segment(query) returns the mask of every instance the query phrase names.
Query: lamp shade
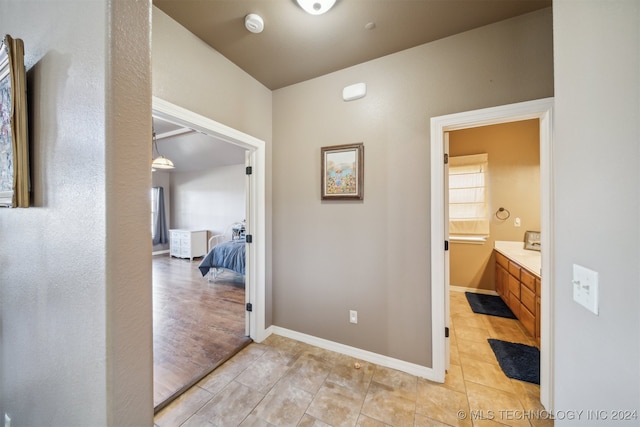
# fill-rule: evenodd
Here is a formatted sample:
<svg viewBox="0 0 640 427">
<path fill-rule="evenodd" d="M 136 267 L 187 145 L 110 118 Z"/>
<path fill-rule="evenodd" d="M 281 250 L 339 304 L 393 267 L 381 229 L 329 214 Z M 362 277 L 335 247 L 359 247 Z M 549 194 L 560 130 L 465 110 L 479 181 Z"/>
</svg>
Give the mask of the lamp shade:
<svg viewBox="0 0 640 427">
<path fill-rule="evenodd" d="M 297 2 L 303 10 L 310 14 L 315 15 L 319 15 L 325 13 L 332 8 L 336 1 L 337 0 L 297 0 Z"/>
<path fill-rule="evenodd" d="M 153 160 L 152 164 L 152 168 L 159 169 L 174 169 L 175 167 L 172 161 L 164 156 L 161 155 L 159 156 Z"/>
</svg>

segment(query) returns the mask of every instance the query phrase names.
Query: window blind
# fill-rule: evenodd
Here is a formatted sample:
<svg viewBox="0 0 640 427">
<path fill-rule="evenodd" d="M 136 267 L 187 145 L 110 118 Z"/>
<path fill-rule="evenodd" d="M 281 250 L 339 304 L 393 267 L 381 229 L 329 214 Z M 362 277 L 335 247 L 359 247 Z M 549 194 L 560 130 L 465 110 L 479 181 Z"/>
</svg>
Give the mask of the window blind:
<svg viewBox="0 0 640 427">
<path fill-rule="evenodd" d="M 449 234 L 454 235 L 489 235 L 488 194 L 487 186 L 488 176 L 488 153 L 474 155 L 450 157 L 449 162 Z"/>
</svg>

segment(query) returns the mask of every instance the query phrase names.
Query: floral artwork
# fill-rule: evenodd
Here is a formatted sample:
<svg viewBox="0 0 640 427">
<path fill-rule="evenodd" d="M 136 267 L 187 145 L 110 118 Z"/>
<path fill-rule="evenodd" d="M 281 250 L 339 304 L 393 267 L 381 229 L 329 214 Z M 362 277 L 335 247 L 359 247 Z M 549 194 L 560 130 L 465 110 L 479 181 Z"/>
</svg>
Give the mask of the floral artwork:
<svg viewBox="0 0 640 427">
<path fill-rule="evenodd" d="M 322 148 L 322 199 L 362 199 L 363 173 L 363 146 L 360 142 L 359 144 L 347 145 Z"/>
<path fill-rule="evenodd" d="M 10 78 L 7 76 L 0 81 L 0 192 L 9 192 L 13 191 L 13 154 L 11 128 L 11 95 Z"/>
</svg>

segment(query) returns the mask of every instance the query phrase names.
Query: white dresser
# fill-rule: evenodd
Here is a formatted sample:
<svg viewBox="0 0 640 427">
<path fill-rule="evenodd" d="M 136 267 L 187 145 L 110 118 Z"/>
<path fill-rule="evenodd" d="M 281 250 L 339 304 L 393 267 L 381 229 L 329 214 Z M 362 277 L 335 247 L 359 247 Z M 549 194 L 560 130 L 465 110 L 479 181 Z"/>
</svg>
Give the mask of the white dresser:
<svg viewBox="0 0 640 427">
<path fill-rule="evenodd" d="M 206 256 L 207 252 L 207 231 L 205 230 L 194 231 L 190 230 L 171 229 L 170 232 L 170 256 L 182 258 L 188 258 L 191 260 L 196 257 Z"/>
</svg>

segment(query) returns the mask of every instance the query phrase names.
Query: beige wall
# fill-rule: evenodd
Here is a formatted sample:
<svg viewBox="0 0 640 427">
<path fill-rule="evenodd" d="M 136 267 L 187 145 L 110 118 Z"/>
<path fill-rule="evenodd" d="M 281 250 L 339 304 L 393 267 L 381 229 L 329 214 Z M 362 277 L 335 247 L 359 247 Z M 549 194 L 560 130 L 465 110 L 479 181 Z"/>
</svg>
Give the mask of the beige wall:
<svg viewBox="0 0 640 427">
<path fill-rule="evenodd" d="M 524 241 L 524 231 L 540 231 L 540 161 L 539 138 L 539 119 L 453 131 L 449 133 L 450 155 L 455 156 L 484 153 L 488 153 L 489 163 L 489 180 L 488 184 L 489 198 L 490 234 L 485 244 L 475 244 L 452 242 L 450 246 L 450 285 L 489 290 L 494 290 L 495 271 L 494 266 L 493 248 L 495 240 Z M 506 221 L 499 220 L 494 213 L 501 207 L 507 209 L 511 215 Z M 521 218 L 521 227 L 515 227 L 514 223 L 515 218 Z"/>
<path fill-rule="evenodd" d="M 140 227 L 149 222 L 150 146 L 140 141 L 151 141 L 151 109 L 149 1 L 132 2 L 97 0 L 79 1 L 0 2 L 0 26 L 5 33 L 24 40 L 28 90 L 33 198 L 33 206 L 27 209 L 4 209 L 0 211 L 0 416 L 8 413 L 14 426 L 139 426 L 152 424 L 151 249 L 148 227 Z"/>
<path fill-rule="evenodd" d="M 273 214 L 273 320 L 275 325 L 425 366 L 431 366 L 430 260 L 429 152 L 429 119 L 433 116 L 553 96 L 553 82 L 551 10 L 547 9 L 407 50 L 289 87 L 274 91 Z M 365 147 L 365 184 L 363 201 L 337 202 L 320 200 L 320 148 L 324 146 L 363 142 Z M 364 81 L 368 88 L 367 97 L 348 103 L 342 101 L 341 92 L 345 85 Z M 348 321 L 348 310 L 359 311 L 359 323 L 355 326 Z"/>
<path fill-rule="evenodd" d="M 153 95 L 257 138 L 266 142 L 266 290 L 265 294 L 266 302 L 265 325 L 271 325 L 271 292 L 272 192 L 271 166 L 272 162 L 272 92 L 184 28 L 157 8 L 153 6 L 152 62 L 153 84 Z"/>
</svg>

